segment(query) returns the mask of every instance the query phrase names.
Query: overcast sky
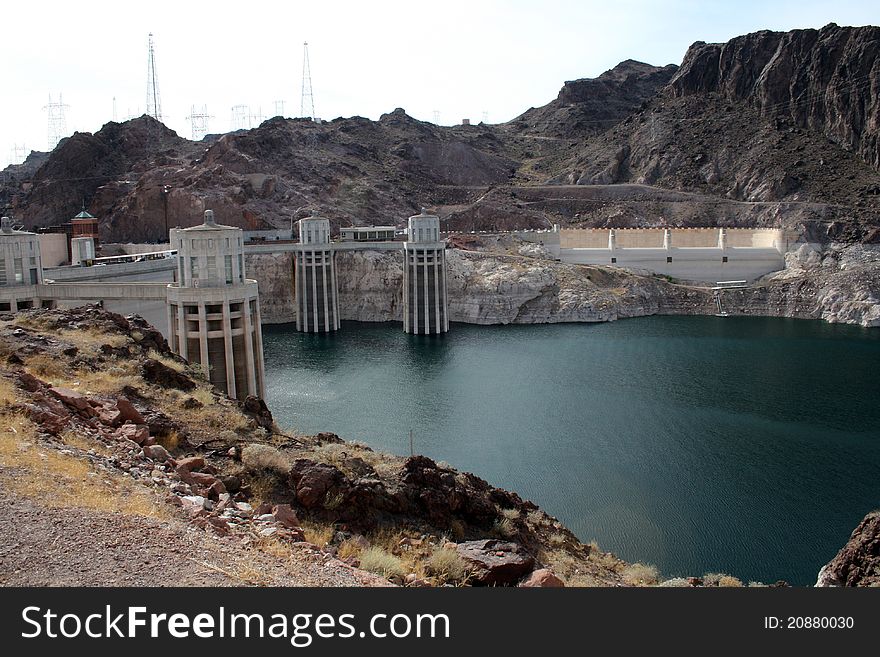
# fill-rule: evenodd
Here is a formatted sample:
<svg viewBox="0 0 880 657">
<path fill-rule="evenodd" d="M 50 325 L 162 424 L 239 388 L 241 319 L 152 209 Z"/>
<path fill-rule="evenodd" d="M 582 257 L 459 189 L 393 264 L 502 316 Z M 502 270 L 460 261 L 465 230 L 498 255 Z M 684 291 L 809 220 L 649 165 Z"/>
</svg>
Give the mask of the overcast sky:
<svg viewBox="0 0 880 657">
<path fill-rule="evenodd" d="M 191 137 L 190 108 L 208 106 L 211 133 L 230 130 L 233 105 L 249 105 L 251 115 L 275 116 L 277 101 L 284 101 L 284 116 L 300 116 L 303 42 L 308 40 L 316 115 L 324 119 L 357 115 L 375 119 L 399 106 L 418 119 L 433 121 L 437 111 L 443 125 L 462 120 L 501 122 L 552 100 L 565 80 L 596 76 L 627 57 L 658 65 L 679 62 L 693 41 L 719 42 L 760 29 L 818 28 L 832 21 L 842 25 L 862 25 L 880 22 L 874 0 L 766 0 L 710 1 L 587 0 L 353 1 L 269 2 L 249 1 L 177 2 L 29 1 L 4 2 L 0 52 L 0 77 L 4 91 L 0 105 L 0 167 L 14 160 L 14 146 L 47 150 L 47 117 L 43 107 L 63 94 L 68 135 L 76 131 L 94 132 L 113 117 L 114 96 L 118 121 L 146 111 L 148 32 L 153 32 L 163 121 L 182 136 Z"/>
</svg>

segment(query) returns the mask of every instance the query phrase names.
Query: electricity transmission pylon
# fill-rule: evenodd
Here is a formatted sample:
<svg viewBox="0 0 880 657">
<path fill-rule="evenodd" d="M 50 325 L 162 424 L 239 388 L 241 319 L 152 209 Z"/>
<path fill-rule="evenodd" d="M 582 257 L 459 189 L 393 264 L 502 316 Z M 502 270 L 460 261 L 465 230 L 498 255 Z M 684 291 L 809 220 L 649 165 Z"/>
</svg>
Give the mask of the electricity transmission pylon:
<svg viewBox="0 0 880 657">
<path fill-rule="evenodd" d="M 162 118 L 161 106 L 156 67 L 153 39 L 153 34 L 149 32 L 148 39 L 148 62 L 147 85 L 147 93 L 146 114 L 161 122 Z"/>
<path fill-rule="evenodd" d="M 308 51 L 308 43 L 304 41 L 303 58 L 302 89 L 301 102 L 301 109 L 300 116 L 314 119 L 315 115 L 313 94 Z"/>
</svg>

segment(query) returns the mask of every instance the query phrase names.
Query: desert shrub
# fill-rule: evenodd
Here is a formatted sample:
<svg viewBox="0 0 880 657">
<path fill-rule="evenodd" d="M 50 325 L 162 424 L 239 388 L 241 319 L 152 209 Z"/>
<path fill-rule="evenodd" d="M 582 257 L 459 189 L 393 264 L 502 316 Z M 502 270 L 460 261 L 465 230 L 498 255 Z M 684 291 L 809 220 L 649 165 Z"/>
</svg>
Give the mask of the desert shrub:
<svg viewBox="0 0 880 657">
<path fill-rule="evenodd" d="M 709 573 L 704 576 L 703 580 L 705 586 L 730 587 L 742 587 L 743 583 L 737 578 L 733 576 L 721 573 Z"/>
<path fill-rule="evenodd" d="M 500 514 L 505 518 L 509 520 L 514 521 L 520 518 L 520 510 L 516 509 L 501 509 Z"/>
<path fill-rule="evenodd" d="M 468 564 L 455 550 L 447 548 L 441 548 L 434 551 L 427 560 L 425 568 L 428 573 L 440 579 L 444 582 L 460 583 L 467 579 L 470 573 L 470 568 Z"/>
<path fill-rule="evenodd" d="M 400 558 L 377 546 L 371 546 L 362 552 L 360 556 L 360 567 L 363 569 L 385 577 L 398 577 L 403 578 L 406 574 L 403 564 Z"/>
<path fill-rule="evenodd" d="M 305 540 L 310 543 L 319 547 L 325 547 L 334 537 L 335 531 L 332 525 L 319 524 L 307 521 L 302 523 L 302 527 L 304 534 Z"/>
<path fill-rule="evenodd" d="M 242 451 L 241 460 L 246 469 L 251 471 L 268 470 L 276 472 L 280 474 L 286 474 L 290 469 L 290 464 L 287 458 L 278 450 L 270 446 L 261 444 L 249 444 Z"/>
<path fill-rule="evenodd" d="M 626 565 L 621 574 L 625 582 L 632 585 L 648 585 L 657 583 L 658 579 L 658 572 L 656 567 L 640 563 Z"/>
<path fill-rule="evenodd" d="M 513 521 L 506 517 L 502 517 L 494 523 L 493 530 L 497 536 L 505 538 L 511 538 L 517 534 L 517 530 Z"/>
</svg>

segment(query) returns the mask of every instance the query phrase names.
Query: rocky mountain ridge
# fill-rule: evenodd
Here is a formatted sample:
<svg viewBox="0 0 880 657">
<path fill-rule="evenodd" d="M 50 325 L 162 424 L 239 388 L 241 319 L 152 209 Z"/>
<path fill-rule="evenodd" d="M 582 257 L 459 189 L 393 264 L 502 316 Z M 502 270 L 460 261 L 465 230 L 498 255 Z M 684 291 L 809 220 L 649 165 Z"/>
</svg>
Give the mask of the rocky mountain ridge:
<svg viewBox="0 0 880 657">
<path fill-rule="evenodd" d="M 694 43 L 668 86 L 674 95 L 717 94 L 726 100 L 743 101 L 758 109 L 761 115 L 771 120 L 782 119 L 798 127 L 812 130 L 825 135 L 831 141 L 856 153 L 876 170 L 880 168 L 880 29 L 872 26 L 856 28 L 842 27 L 832 23 L 820 29 L 805 29 L 782 32 L 763 31 L 735 38 L 724 44 Z"/>
<path fill-rule="evenodd" d="M 694 43 L 679 66 L 657 67 L 629 60 L 595 78 L 566 82 L 556 99 L 505 124 L 444 127 L 418 121 L 398 109 L 374 121 L 356 117 L 320 123 L 275 117 L 255 128 L 196 143 L 185 140 L 145 116 L 123 124 L 110 123 L 94 135 L 78 134 L 63 141 L 43 162 L 7 169 L 0 177 L 0 203 L 29 227 L 64 221 L 79 210 L 83 200 L 101 222 L 102 239 L 114 241 L 154 241 L 163 237 L 166 200 L 170 225 L 191 225 L 209 205 L 221 222 L 246 228 L 282 227 L 313 210 L 330 218 L 333 225 L 401 223 L 422 206 L 432 207 L 454 229 L 548 227 L 551 223 L 586 225 L 772 225 L 798 228 L 823 241 L 874 241 L 880 221 L 880 179 L 877 142 L 880 89 L 877 28 L 828 26 L 820 30 L 753 33 L 722 44 Z M 634 184 L 698 195 L 703 208 L 669 210 L 622 187 L 613 199 L 587 203 L 572 192 L 563 204 L 549 188 L 576 184 L 582 187 Z"/>
</svg>

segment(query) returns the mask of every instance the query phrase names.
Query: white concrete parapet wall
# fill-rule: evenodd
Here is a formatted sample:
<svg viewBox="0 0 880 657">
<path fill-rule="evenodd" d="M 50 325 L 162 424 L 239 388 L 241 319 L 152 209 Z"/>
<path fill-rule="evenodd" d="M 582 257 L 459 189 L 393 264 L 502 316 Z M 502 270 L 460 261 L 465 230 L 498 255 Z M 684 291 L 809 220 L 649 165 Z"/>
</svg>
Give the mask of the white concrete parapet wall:
<svg viewBox="0 0 880 657">
<path fill-rule="evenodd" d="M 784 256 L 792 237 L 781 229 L 700 228 L 626 228 L 622 229 L 564 229 L 560 231 L 560 259 L 574 264 L 607 265 L 648 271 L 684 280 L 712 282 L 732 279 L 752 281 L 774 271 L 785 269 Z"/>
<path fill-rule="evenodd" d="M 550 230 L 533 230 L 515 231 L 514 234 L 520 239 L 526 242 L 538 244 L 545 247 L 555 258 L 559 259 L 561 252 L 561 236 L 559 226 L 555 223 Z"/>
</svg>

